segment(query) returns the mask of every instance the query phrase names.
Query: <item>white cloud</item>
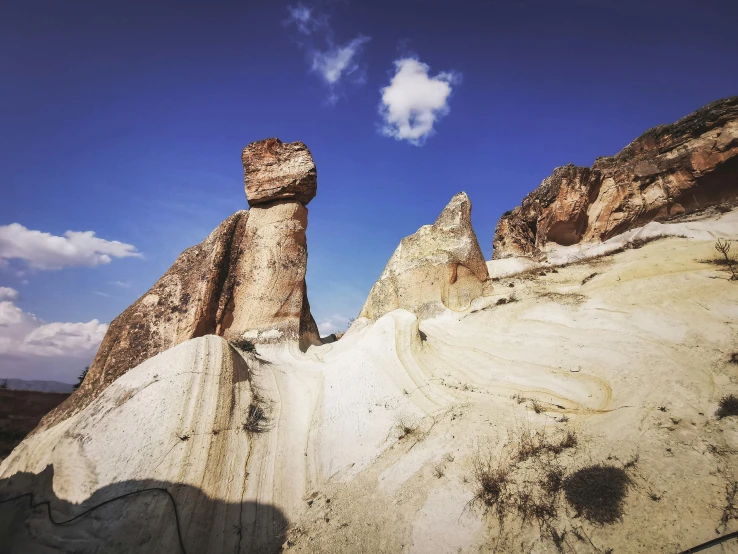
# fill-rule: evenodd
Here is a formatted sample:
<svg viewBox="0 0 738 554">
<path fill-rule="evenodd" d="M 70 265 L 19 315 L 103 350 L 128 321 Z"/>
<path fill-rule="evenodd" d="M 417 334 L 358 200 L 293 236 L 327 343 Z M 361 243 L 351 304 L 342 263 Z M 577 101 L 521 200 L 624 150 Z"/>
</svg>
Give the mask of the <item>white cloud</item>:
<svg viewBox="0 0 738 554">
<path fill-rule="evenodd" d="M 142 256 L 133 245 L 122 243 L 118 241 L 110 241 L 96 237 L 94 231 L 67 231 L 63 237 L 29 229 L 17 223 L 0 226 L 0 266 L 7 265 L 9 259 L 22 259 L 33 269 L 46 270 L 59 269 L 69 266 L 95 266 L 110 263 L 113 258 L 138 257 Z"/>
<path fill-rule="evenodd" d="M 0 301 L 5 300 L 13 300 L 17 299 L 18 295 L 18 291 L 12 288 L 0 286 Z"/>
<path fill-rule="evenodd" d="M 117 280 L 118 281 L 111 281 L 110 284 L 114 285 L 121 288 L 130 288 L 130 283 Z"/>
<path fill-rule="evenodd" d="M 349 325 L 350 319 L 344 316 L 338 314 L 334 314 L 323 318 L 317 322 L 318 328 L 321 336 L 326 336 L 339 331 L 345 331 Z"/>
<path fill-rule="evenodd" d="M 429 76 L 429 66 L 414 58 L 402 58 L 394 62 L 395 73 L 388 86 L 380 90 L 382 96 L 379 111 L 384 121 L 382 134 L 400 140 L 405 140 L 420 147 L 434 131 L 434 123 L 449 112 L 448 100 L 452 92 L 452 85 L 459 83 L 459 75 L 453 72 L 442 72 L 433 77 Z"/>
<path fill-rule="evenodd" d="M 356 59 L 363 45 L 371 39 L 365 36 L 359 36 L 348 43 L 344 46 L 333 46 L 325 51 L 313 51 L 312 56 L 312 63 L 311 70 L 321 75 L 328 85 L 333 86 L 344 76 L 350 75 L 360 70 L 359 66 Z"/>
<path fill-rule="evenodd" d="M 289 17 L 284 23 L 288 25 L 295 25 L 300 34 L 305 36 L 296 40 L 299 47 L 306 50 L 310 70 L 320 76 L 329 88 L 328 102 L 334 103 L 339 99 L 339 92 L 342 82 L 348 79 L 356 84 L 363 84 L 366 80 L 365 72 L 358 60 L 365 44 L 370 41 L 370 37 L 360 35 L 344 44 L 336 44 L 333 37 L 334 34 L 326 15 L 315 15 L 314 10 L 299 3 L 297 6 L 288 6 Z"/>
<path fill-rule="evenodd" d="M 32 314 L 25 312 L 9 301 L 1 301 L 0 306 L 0 377 L 7 378 L 54 380 L 73 382 L 83 367 L 89 364 L 109 327 L 95 319 L 85 323 L 58 322 L 46 323 Z"/>
<path fill-rule="evenodd" d="M 324 16 L 314 17 L 312 9 L 300 4 L 296 6 L 287 6 L 289 16 L 284 24 L 295 24 L 299 32 L 305 35 L 309 35 L 322 27 L 327 26 L 327 18 Z"/>
</svg>

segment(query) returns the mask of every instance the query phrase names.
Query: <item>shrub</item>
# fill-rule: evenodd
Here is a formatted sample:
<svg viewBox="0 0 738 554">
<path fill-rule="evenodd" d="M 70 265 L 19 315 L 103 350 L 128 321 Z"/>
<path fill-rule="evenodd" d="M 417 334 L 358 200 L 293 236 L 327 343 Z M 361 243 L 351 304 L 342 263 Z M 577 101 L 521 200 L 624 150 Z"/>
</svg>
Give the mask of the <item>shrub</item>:
<svg viewBox="0 0 738 554">
<path fill-rule="evenodd" d="M 718 404 L 718 409 L 715 415 L 720 419 L 731 416 L 738 416 L 738 397 L 732 393 L 721 398 Z"/>
<path fill-rule="evenodd" d="M 730 255 L 731 244 L 727 241 L 721 240 L 719 239 L 714 246 L 718 253 L 724 257 L 720 260 L 727 266 L 731 273 L 731 280 L 738 280 L 738 261 L 735 257 Z"/>
<path fill-rule="evenodd" d="M 260 394 L 254 393 L 251 401 L 248 407 L 246 421 L 242 426 L 243 430 L 250 434 L 256 434 L 263 433 L 269 430 L 268 403 Z"/>
<path fill-rule="evenodd" d="M 256 353 L 256 348 L 252 341 L 241 337 L 242 338 L 237 338 L 230 341 L 230 344 L 235 348 L 248 353 Z"/>
<path fill-rule="evenodd" d="M 508 490 L 510 484 L 510 468 L 499 464 L 495 468 L 490 455 L 483 457 L 479 453 L 473 461 L 474 473 L 473 475 L 476 485 L 473 501 L 482 504 L 486 513 L 493 508 L 496 512 L 501 525 L 510 508 L 508 504 L 510 497 Z"/>
<path fill-rule="evenodd" d="M 563 488 L 566 499 L 576 512 L 591 522 L 602 525 L 615 522 L 622 516 L 624 500 L 631 481 L 624 469 L 602 464 L 596 464 L 580 469 L 563 480 Z"/>
</svg>

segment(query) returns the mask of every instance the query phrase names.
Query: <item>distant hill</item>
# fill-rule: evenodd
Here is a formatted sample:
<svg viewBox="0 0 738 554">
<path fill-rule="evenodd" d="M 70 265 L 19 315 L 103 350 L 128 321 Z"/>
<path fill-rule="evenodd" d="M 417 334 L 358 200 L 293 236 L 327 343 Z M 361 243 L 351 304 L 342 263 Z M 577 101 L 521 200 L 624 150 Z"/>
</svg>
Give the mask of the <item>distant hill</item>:
<svg viewBox="0 0 738 554">
<path fill-rule="evenodd" d="M 45 392 L 69 393 L 73 392 L 73 385 L 69 383 L 65 383 L 56 381 L 8 379 L 0 378 L 0 384 L 7 381 L 7 388 L 15 390 L 28 390 Z"/>
</svg>

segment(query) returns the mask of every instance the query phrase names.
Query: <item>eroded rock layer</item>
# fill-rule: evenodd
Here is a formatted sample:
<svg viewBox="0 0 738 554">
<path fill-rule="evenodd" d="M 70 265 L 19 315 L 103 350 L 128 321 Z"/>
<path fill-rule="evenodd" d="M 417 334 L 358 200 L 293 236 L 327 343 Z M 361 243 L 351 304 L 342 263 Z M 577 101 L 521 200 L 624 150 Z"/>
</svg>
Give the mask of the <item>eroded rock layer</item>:
<svg viewBox="0 0 738 554">
<path fill-rule="evenodd" d="M 407 309 L 420 317 L 430 317 L 445 308 L 456 310 L 467 308 L 473 299 L 482 295 L 489 276 L 485 261 L 471 223 L 471 203 L 465 192 L 454 196 L 433 225 L 423 226 L 414 234 L 403 239 L 372 289 L 359 317 L 376 319 L 389 312 L 399 308 Z"/>
<path fill-rule="evenodd" d="M 712 103 L 670 125 L 662 125 L 649 130 L 631 143 L 615 156 L 598 158 L 590 169 L 571 165 L 557 168 L 537 189 L 524 198 L 522 204 L 503 216 L 498 223 L 493 242 L 495 259 L 517 256 L 536 256 L 549 243 L 569 245 L 581 242 L 598 242 L 653 220 L 661 221 L 723 202 L 735 202 L 738 197 L 738 96 Z"/>
<path fill-rule="evenodd" d="M 184 251 L 166 273 L 156 282 L 152 288 L 117 317 L 110 325 L 83 383 L 66 401 L 42 419 L 41 427 L 51 426 L 85 407 L 114 381 L 129 370 L 157 354 L 189 339 L 210 334 L 222 334 L 232 323 L 232 296 L 237 274 L 237 261 L 241 253 L 244 233 L 249 216 L 248 211 L 239 211 L 224 221 L 201 243 Z"/>
</svg>

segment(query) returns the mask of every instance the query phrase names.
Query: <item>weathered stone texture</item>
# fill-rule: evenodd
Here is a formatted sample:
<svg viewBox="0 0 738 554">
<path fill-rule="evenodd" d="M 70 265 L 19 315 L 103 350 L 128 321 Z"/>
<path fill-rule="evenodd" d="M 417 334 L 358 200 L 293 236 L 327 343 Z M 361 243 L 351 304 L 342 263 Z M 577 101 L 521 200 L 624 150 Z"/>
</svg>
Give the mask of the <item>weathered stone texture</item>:
<svg viewBox="0 0 738 554">
<path fill-rule="evenodd" d="M 655 127 L 636 139 L 615 156 L 598 158 L 590 169 L 571 165 L 558 168 L 534 191 L 524 198 L 522 204 L 501 218 L 495 231 L 493 258 L 539 255 L 548 242 L 567 245 L 583 242 L 598 242 L 653 220 L 663 220 L 724 202 L 735 202 L 738 198 L 738 96 L 712 103 L 672 124 Z"/>
<path fill-rule="evenodd" d="M 359 317 L 376 319 L 393 310 L 403 308 L 413 312 L 420 317 L 431 317 L 445 308 L 459 310 L 467 308 L 473 299 L 482 295 L 489 278 L 487 267 L 471 223 L 471 203 L 467 195 L 462 192 L 454 196 L 433 225 L 423 226 L 414 234 L 403 239 L 372 289 Z"/>
<path fill-rule="evenodd" d="M 251 207 L 283 199 L 294 199 L 306 206 L 317 194 L 317 171 L 310 152 L 303 142 L 284 143 L 277 138 L 271 138 L 249 144 L 242 152 L 242 160 L 244 169 L 246 194 Z"/>
</svg>

